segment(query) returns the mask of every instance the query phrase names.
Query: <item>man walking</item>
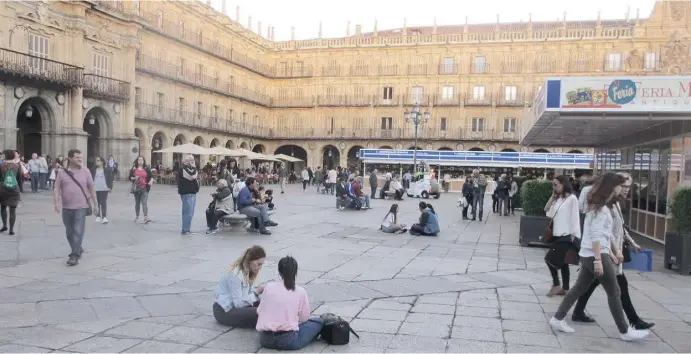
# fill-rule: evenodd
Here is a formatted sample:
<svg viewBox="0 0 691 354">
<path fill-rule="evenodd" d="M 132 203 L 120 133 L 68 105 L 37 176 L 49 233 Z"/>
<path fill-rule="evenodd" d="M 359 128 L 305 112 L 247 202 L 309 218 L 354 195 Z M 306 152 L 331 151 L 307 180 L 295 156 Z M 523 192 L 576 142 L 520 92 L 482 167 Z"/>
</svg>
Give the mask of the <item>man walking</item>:
<svg viewBox="0 0 691 354">
<path fill-rule="evenodd" d="M 42 154 L 39 158 L 39 189 L 45 190 L 49 189 L 47 187 L 48 172 L 49 172 L 48 168 L 48 164 L 45 156 Z"/>
<path fill-rule="evenodd" d="M 90 205 L 92 214 L 99 214 L 93 179 L 89 170 L 83 167 L 83 157 L 80 151 L 76 149 L 73 149 L 68 151 L 68 165 L 66 169 L 59 169 L 56 176 L 54 192 L 54 208 L 57 213 L 62 213 L 62 217 L 66 230 L 66 236 L 71 249 L 67 265 L 74 266 L 78 264 L 83 252 L 82 244 L 84 235 L 85 224 L 86 218 L 89 214 Z"/>
<path fill-rule="evenodd" d="M 479 220 L 482 221 L 483 214 L 483 210 L 484 198 L 486 190 L 487 184 L 487 180 L 485 176 L 480 174 L 479 170 L 475 169 L 472 174 L 473 192 L 473 216 L 472 221 L 476 220 L 476 215 L 479 214 Z"/>
<path fill-rule="evenodd" d="M 284 193 L 284 189 L 287 175 L 286 170 L 284 166 L 285 165 L 281 163 L 278 170 L 279 180 L 282 195 Z"/>
<path fill-rule="evenodd" d="M 180 194 L 182 203 L 182 227 L 181 234 L 184 236 L 192 235 L 191 229 L 191 225 L 194 214 L 196 202 L 196 194 L 198 193 L 200 186 L 198 179 L 198 171 L 193 155 L 185 155 L 183 158 L 178 177 L 178 193 Z"/>
<path fill-rule="evenodd" d="M 378 178 L 376 172 L 378 171 L 375 169 L 373 169 L 369 177 L 369 181 L 371 189 L 371 194 L 370 199 L 376 199 L 376 194 L 378 183 Z"/>
<path fill-rule="evenodd" d="M 33 152 L 32 158 L 28 163 L 28 169 L 30 174 L 31 182 L 31 188 L 33 193 L 37 193 L 40 185 L 40 161 L 37 154 Z"/>
</svg>

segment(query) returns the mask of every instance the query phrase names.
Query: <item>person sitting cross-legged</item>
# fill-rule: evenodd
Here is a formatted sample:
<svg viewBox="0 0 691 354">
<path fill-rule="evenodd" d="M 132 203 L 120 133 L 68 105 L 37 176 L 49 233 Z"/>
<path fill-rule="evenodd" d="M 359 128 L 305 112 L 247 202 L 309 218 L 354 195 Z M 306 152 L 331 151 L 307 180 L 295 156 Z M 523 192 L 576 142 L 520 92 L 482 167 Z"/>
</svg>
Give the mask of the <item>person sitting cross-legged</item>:
<svg viewBox="0 0 691 354">
<path fill-rule="evenodd" d="M 419 204 L 419 208 L 421 212 L 419 223 L 412 225 L 410 229 L 410 235 L 437 236 L 440 231 L 439 222 L 438 217 L 431 204 L 421 201 Z"/>
<path fill-rule="evenodd" d="M 241 257 L 236 260 L 222 276 L 217 287 L 215 301 L 213 305 L 213 314 L 218 323 L 227 326 L 242 328 L 255 328 L 258 320 L 257 306 L 259 305 L 259 295 L 263 292 L 264 288 L 260 286 L 256 288 L 254 285 L 258 275 L 261 270 L 266 258 L 265 250 L 260 246 L 256 245 L 246 249 Z"/>
</svg>

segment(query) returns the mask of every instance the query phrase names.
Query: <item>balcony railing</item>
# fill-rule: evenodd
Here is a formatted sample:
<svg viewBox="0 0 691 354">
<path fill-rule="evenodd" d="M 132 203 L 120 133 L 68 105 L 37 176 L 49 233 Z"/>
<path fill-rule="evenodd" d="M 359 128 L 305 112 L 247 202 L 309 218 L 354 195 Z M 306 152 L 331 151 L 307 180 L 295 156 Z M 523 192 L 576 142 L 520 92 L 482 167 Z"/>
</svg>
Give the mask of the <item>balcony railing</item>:
<svg viewBox="0 0 691 354">
<path fill-rule="evenodd" d="M 369 67 L 364 65 L 357 65 L 355 66 L 351 66 L 349 71 L 349 75 L 352 76 L 368 76 L 369 74 Z"/>
<path fill-rule="evenodd" d="M 460 106 L 462 100 L 460 94 L 446 95 L 441 94 L 437 94 L 434 98 L 434 106 Z"/>
<path fill-rule="evenodd" d="M 398 74 L 398 66 L 396 65 L 379 65 L 378 68 L 378 72 L 379 76 L 397 76 Z"/>
<path fill-rule="evenodd" d="M 274 78 L 302 78 L 313 77 L 313 70 L 312 66 L 302 66 L 304 67 L 283 68 L 276 71 Z"/>
<path fill-rule="evenodd" d="M 326 66 L 321 68 L 321 76 L 328 77 L 342 76 L 341 75 L 341 67 L 339 66 Z"/>
<path fill-rule="evenodd" d="M 140 54 L 136 61 L 136 65 L 137 69 L 183 82 L 183 83 L 235 98 L 267 107 L 271 105 L 271 100 L 268 95 L 235 85 L 234 83 L 227 81 L 223 81 L 216 77 L 207 76 L 167 62 Z"/>
<path fill-rule="evenodd" d="M 492 101 L 492 99 L 491 95 L 467 95 L 465 98 L 465 105 L 468 106 L 487 106 L 491 105 Z"/>
<path fill-rule="evenodd" d="M 130 95 L 130 83 L 112 78 L 91 74 L 84 74 L 84 90 L 85 94 L 93 96 L 123 100 L 129 99 Z"/>
<path fill-rule="evenodd" d="M 303 97 L 301 98 L 275 98 L 271 100 L 272 104 L 271 106 L 275 108 L 301 108 L 314 107 L 316 104 L 315 99 L 311 97 Z"/>
<path fill-rule="evenodd" d="M 533 71 L 537 73 L 551 73 L 559 71 L 558 64 L 556 60 L 540 58 L 534 62 Z"/>
<path fill-rule="evenodd" d="M 83 83 L 83 69 L 79 67 L 64 63 L 7 49 L 0 47 L 0 73 L 18 77 L 22 79 L 48 82 L 69 87 L 81 86 Z"/>
<path fill-rule="evenodd" d="M 238 134 L 255 137 L 269 137 L 270 129 L 266 127 L 261 127 L 217 117 L 206 116 L 195 112 L 189 112 L 165 108 L 158 106 L 139 102 L 135 104 L 135 116 L 139 119 L 149 120 L 158 122 L 181 125 L 189 127 L 233 134 Z"/>
<path fill-rule="evenodd" d="M 407 74 L 410 75 L 427 75 L 428 73 L 428 66 L 425 64 L 411 64 L 407 66 Z"/>
<path fill-rule="evenodd" d="M 426 94 L 411 94 L 406 97 L 404 104 L 405 105 L 410 106 L 415 105 L 426 106 L 430 104 L 430 96 Z"/>
<path fill-rule="evenodd" d="M 453 75 L 458 73 L 458 67 L 454 64 L 440 64 L 438 68 L 438 74 L 443 75 Z"/>
<path fill-rule="evenodd" d="M 501 69 L 502 73 L 521 73 L 521 72 L 523 68 L 522 63 L 515 61 L 511 61 L 507 62 L 503 62 L 501 66 Z"/>
<path fill-rule="evenodd" d="M 497 106 L 507 106 L 512 107 L 523 106 L 525 103 L 525 95 L 519 92 L 512 95 L 504 93 L 503 95 L 499 94 L 499 98 L 495 100 Z"/>
<path fill-rule="evenodd" d="M 470 64 L 470 73 L 475 74 L 483 74 L 490 73 L 490 64 L 486 62 L 474 62 Z"/>
</svg>

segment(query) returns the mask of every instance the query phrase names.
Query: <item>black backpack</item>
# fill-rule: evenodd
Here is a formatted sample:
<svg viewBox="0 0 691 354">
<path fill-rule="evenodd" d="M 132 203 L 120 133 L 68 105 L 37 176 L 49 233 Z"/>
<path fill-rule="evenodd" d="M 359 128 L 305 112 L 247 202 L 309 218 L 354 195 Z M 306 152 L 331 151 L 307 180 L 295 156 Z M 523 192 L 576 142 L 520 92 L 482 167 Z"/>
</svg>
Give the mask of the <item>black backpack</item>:
<svg viewBox="0 0 691 354">
<path fill-rule="evenodd" d="M 333 313 L 327 313 L 320 316 L 324 324 L 320 334 L 322 339 L 331 345 L 344 345 L 349 343 L 350 332 L 359 339 L 359 335 L 350 327 L 349 323 Z"/>
</svg>

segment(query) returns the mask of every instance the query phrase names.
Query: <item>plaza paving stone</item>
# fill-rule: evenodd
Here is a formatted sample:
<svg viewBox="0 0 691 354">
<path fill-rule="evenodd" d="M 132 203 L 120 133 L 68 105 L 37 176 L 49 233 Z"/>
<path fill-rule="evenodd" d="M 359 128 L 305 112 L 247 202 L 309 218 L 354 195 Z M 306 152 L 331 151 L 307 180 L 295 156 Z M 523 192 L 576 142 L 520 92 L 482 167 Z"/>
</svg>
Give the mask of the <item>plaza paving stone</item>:
<svg viewBox="0 0 691 354">
<path fill-rule="evenodd" d="M 133 202 L 127 183 L 118 183 L 109 198 L 109 225 L 87 223 L 84 245 L 86 252 L 78 267 L 64 266 L 68 249 L 60 216 L 52 210 L 52 197 L 48 192 L 22 195 L 15 237 L 0 233 L 0 352 L 273 352 L 260 347 L 255 331 L 229 328 L 217 324 L 211 314 L 215 285 L 223 271 L 246 247 L 256 244 L 264 246 L 269 256 L 259 281 L 277 278 L 276 262 L 288 253 L 297 258 L 300 266 L 298 281 L 307 289 L 314 315 L 332 311 L 349 320 L 362 337 L 345 346 L 330 346 L 323 342 L 315 342 L 300 352 L 570 352 L 574 351 L 639 352 L 691 352 L 691 279 L 658 269 L 650 273 L 628 272 L 633 302 L 641 315 L 658 323 L 648 340 L 641 343 L 623 343 L 618 337 L 603 291 L 599 288 L 589 303 L 589 310 L 598 323 L 574 325 L 576 334 L 554 333 L 546 322 L 562 299 L 545 297 L 551 281 L 543 261 L 544 249 L 523 248 L 518 245 L 519 216 L 501 217 L 489 214 L 483 222 L 462 221 L 456 204 L 457 194 L 445 194 L 438 200 L 430 200 L 440 215 L 442 231 L 438 238 L 383 234 L 377 230 L 392 201 L 372 200 L 372 211 L 335 211 L 333 197 L 317 194 L 314 189 L 304 192 L 296 185 L 288 185 L 286 194 L 275 193 L 277 209 L 274 219 L 280 223 L 271 236 L 225 231 L 206 236 L 204 212 L 213 189 L 204 186 L 198 196 L 193 226 L 196 236 L 180 236 L 180 202 L 174 186 L 155 185 L 149 197 L 150 225 L 134 224 Z M 417 199 L 401 201 L 399 220 L 411 224 L 418 218 Z M 485 210 L 491 210 L 490 198 L 486 198 Z"/>
</svg>

